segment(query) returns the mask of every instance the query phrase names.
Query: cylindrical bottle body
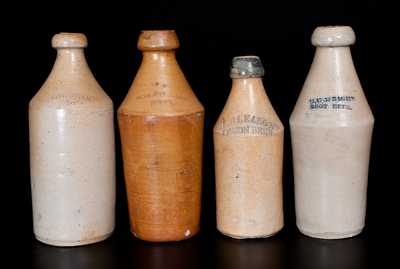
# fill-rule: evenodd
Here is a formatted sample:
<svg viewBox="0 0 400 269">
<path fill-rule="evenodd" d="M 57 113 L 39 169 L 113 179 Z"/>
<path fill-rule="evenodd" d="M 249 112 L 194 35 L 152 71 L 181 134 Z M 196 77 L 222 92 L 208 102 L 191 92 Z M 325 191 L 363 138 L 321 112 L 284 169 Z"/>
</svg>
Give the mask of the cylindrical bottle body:
<svg viewBox="0 0 400 269">
<path fill-rule="evenodd" d="M 283 226 L 282 183 L 282 165 L 283 131 L 269 136 L 267 131 L 261 136 L 230 136 L 214 132 L 214 139 L 216 170 L 217 223 L 218 229 L 226 235 L 237 238 L 247 238 L 268 237 L 279 231 Z M 248 128 L 260 129 L 264 127 L 250 127 L 242 126 L 246 133 Z"/>
<path fill-rule="evenodd" d="M 190 114 L 174 116 L 136 115 L 119 113 L 119 121 L 124 161 L 124 170 L 127 192 L 132 233 L 136 236 L 147 241 L 176 241 L 186 239 L 194 235 L 199 231 L 201 203 L 202 145 L 203 123 L 204 115 L 202 111 Z"/>
<path fill-rule="evenodd" d="M 346 126 L 300 126 L 292 124 L 291 128 L 295 184 L 296 222 L 301 232 L 310 236 L 329 239 L 350 237 L 359 234 L 364 226 L 365 216 L 369 157 L 372 129 L 372 125 Z"/>
<path fill-rule="evenodd" d="M 33 207 L 34 233 L 38 240 L 52 245 L 65 246 L 83 245 L 100 241 L 108 237 L 114 228 L 115 188 L 115 170 L 113 112 L 112 103 L 102 107 L 81 107 L 73 104 L 71 98 L 60 96 L 69 100 L 65 106 L 55 106 L 50 103 L 31 104 L 29 114 L 32 202 Z"/>
</svg>

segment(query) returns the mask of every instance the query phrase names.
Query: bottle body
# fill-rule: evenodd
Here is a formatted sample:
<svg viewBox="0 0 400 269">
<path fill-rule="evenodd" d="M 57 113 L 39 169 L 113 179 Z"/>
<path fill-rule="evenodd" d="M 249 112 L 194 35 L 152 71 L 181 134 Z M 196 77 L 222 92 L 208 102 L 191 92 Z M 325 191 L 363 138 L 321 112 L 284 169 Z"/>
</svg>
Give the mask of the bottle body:
<svg viewBox="0 0 400 269">
<path fill-rule="evenodd" d="M 227 102 L 214 128 L 214 140 L 217 208 L 217 228 L 225 235 L 239 239 L 268 237 L 278 232 L 283 226 L 282 170 L 283 152 L 283 137 L 284 129 L 265 93 L 261 78 L 244 78 L 233 80 L 233 86 Z"/>
<path fill-rule="evenodd" d="M 202 151 L 204 110 L 194 95 L 176 61 L 174 51 L 144 51 L 142 64 L 129 91 L 127 96 L 118 111 L 118 118 L 121 137 L 124 166 L 124 170 L 132 234 L 143 240 L 156 242 L 165 241 L 176 241 L 190 238 L 199 231 L 201 200 Z M 155 36 L 160 32 L 167 35 L 174 34 L 161 31 L 155 31 Z M 148 32 L 144 31 L 139 39 L 139 43 Z"/>
<path fill-rule="evenodd" d="M 148 241 L 176 241 L 185 239 L 194 235 L 199 231 L 201 196 L 202 131 L 204 114 L 200 112 L 179 116 L 131 115 L 119 113 L 119 120 L 124 160 L 124 169 L 132 233 L 141 239 Z"/>
<path fill-rule="evenodd" d="M 31 179 L 34 233 L 38 240 L 51 245 L 62 246 L 71 246 L 88 244 L 100 241 L 108 237 L 114 228 L 115 188 L 115 160 L 113 118 L 113 107 L 112 102 L 96 82 L 87 66 L 82 51 L 72 51 L 66 51 L 58 52 L 56 63 L 50 75 L 45 83 L 29 104 L 30 157 L 31 163 Z"/>
<path fill-rule="evenodd" d="M 313 63 L 299 98 L 290 119 L 293 152 L 295 187 L 296 217 L 297 226 L 302 233 L 314 237 L 330 239 L 351 237 L 360 233 L 364 227 L 367 187 L 369 156 L 372 132 L 374 119 L 360 85 L 351 57 L 349 46 L 329 47 L 322 46 L 317 48 Z"/>
</svg>

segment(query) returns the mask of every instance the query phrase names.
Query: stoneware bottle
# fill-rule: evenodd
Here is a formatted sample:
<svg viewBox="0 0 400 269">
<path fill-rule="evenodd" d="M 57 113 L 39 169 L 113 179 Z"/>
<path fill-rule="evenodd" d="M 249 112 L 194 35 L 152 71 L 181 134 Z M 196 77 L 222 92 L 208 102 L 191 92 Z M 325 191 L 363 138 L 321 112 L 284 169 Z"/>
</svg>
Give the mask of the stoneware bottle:
<svg viewBox="0 0 400 269">
<path fill-rule="evenodd" d="M 114 228 L 115 188 L 115 170 L 113 112 L 113 105 L 111 100 L 97 83 L 86 62 L 83 49 L 87 46 L 87 40 L 83 34 L 73 33 L 61 33 L 54 36 L 52 40 L 52 45 L 57 51 L 57 57 L 51 73 L 44 84 L 29 104 L 30 158 L 34 232 L 37 239 L 42 242 L 57 246 L 73 246 L 93 243 L 106 239 L 112 232 Z"/>
<path fill-rule="evenodd" d="M 255 56 L 234 57 L 232 62 L 231 75 L 233 82 L 232 88 L 226 104 L 214 128 L 214 139 L 217 205 L 217 227 L 219 231 L 228 236 L 240 239 L 268 237 L 276 233 L 283 227 L 282 184 L 283 140 L 284 129 L 265 92 L 262 80 L 264 70 L 260 59 Z"/>
<path fill-rule="evenodd" d="M 190 238 L 199 231 L 201 192 L 202 147 L 204 111 L 203 107 L 194 94 L 178 64 L 175 55 L 175 51 L 179 46 L 178 38 L 173 30 L 164 30 L 160 31 L 144 31 L 139 35 L 138 48 L 143 54 L 143 60 L 131 87 L 125 99 L 118 110 L 118 118 L 121 137 L 124 169 L 131 226 L 131 231 L 136 237 L 148 241 L 176 241 Z"/>
<path fill-rule="evenodd" d="M 350 237 L 359 234 L 364 227 L 369 157 L 372 131 L 374 119 L 365 97 L 353 64 L 349 46 L 355 42 L 355 35 L 351 27 L 342 26 L 316 28 L 312 36 L 312 44 L 317 47 L 312 65 L 302 90 L 290 119 L 293 152 L 295 187 L 295 196 L 297 225 L 301 232 L 312 237 L 328 239 L 334 239 Z"/>
</svg>

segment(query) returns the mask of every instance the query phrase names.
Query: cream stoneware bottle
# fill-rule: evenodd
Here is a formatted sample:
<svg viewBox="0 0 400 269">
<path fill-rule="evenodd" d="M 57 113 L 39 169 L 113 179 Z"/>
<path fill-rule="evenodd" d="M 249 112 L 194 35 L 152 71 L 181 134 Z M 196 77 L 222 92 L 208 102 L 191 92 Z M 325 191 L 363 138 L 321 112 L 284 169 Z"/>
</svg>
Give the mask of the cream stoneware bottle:
<svg viewBox="0 0 400 269">
<path fill-rule="evenodd" d="M 194 236 L 199 230 L 201 195 L 202 151 L 203 135 L 204 108 L 194 94 L 176 60 L 175 51 L 179 46 L 178 38 L 173 30 L 163 30 L 161 31 L 144 31 L 139 35 L 138 48 L 143 52 L 143 60 L 130 89 L 125 99 L 118 110 L 118 118 L 121 138 L 125 178 L 132 234 L 141 239 L 154 242 L 183 240 Z"/>
<path fill-rule="evenodd" d="M 217 227 L 219 231 L 228 236 L 240 239 L 269 237 L 283 228 L 282 173 L 284 128 L 273 108 L 265 92 L 262 80 L 264 70 L 259 58 L 255 56 L 234 57 L 232 62 L 231 75 L 233 82 L 232 88 L 226 104 L 214 127 L 214 139 L 217 209 Z"/>
<path fill-rule="evenodd" d="M 97 83 L 86 62 L 83 49 L 87 46 L 87 40 L 83 34 L 75 33 L 61 33 L 54 36 L 52 40 L 52 45 L 57 51 L 57 57 L 51 73 L 42 87 L 29 103 L 30 159 L 34 234 L 39 241 L 56 246 L 73 246 L 89 244 L 106 239 L 112 232 L 114 228 L 115 190 L 115 166 L 113 114 L 113 105 L 111 100 Z"/>
<path fill-rule="evenodd" d="M 360 233 L 364 227 L 369 159 L 371 141 L 374 119 L 360 84 L 353 62 L 349 46 L 355 43 L 355 35 L 351 27 L 345 26 L 317 27 L 312 36 L 312 43 L 316 48 L 314 59 L 300 95 L 290 119 L 293 154 L 295 187 L 296 220 L 299 230 L 306 235 L 313 237 L 328 239 L 335 239 L 351 237 Z"/>
</svg>

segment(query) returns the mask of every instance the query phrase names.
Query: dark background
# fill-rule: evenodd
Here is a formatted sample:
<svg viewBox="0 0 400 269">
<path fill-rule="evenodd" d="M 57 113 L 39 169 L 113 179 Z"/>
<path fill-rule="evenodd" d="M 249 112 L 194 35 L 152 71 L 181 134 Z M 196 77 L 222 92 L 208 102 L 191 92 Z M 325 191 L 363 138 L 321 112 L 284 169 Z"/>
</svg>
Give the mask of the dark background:
<svg viewBox="0 0 400 269">
<path fill-rule="evenodd" d="M 2 99 L 4 144 L 3 203 L 4 208 L 2 219 L 6 226 L 6 262 L 33 264 L 34 268 L 298 268 L 370 268 L 387 266 L 394 257 L 396 228 L 397 201 L 395 141 L 396 135 L 396 91 L 399 85 L 390 82 L 397 75 L 389 73 L 397 51 L 388 19 L 386 12 L 390 9 L 382 10 L 376 1 L 340 1 L 294 1 L 264 1 L 260 3 L 249 1 L 221 3 L 217 1 L 149 2 L 133 2 L 122 5 L 106 3 L 83 4 L 77 1 L 65 1 L 58 4 L 18 4 L 4 11 L 10 16 L 2 23 L 3 66 L 8 70 L 3 75 Z M 51 37 L 58 32 L 82 32 L 88 37 L 89 43 L 86 53 L 88 63 L 97 80 L 118 108 L 129 88 L 141 61 L 141 54 L 136 48 L 138 33 L 145 29 L 176 29 L 182 47 L 177 52 L 178 61 L 194 91 L 206 109 L 204 141 L 203 192 L 201 234 L 185 242 L 156 244 L 141 241 L 130 235 L 123 177 L 119 135 L 116 128 L 117 150 L 117 209 L 115 234 L 108 241 L 88 246 L 72 248 L 56 248 L 39 243 L 33 238 L 29 170 L 28 103 L 44 82 L 52 67 L 56 54 L 50 43 Z M 317 240 L 301 235 L 295 227 L 292 161 L 288 120 L 309 69 L 314 53 L 310 40 L 313 29 L 321 25 L 351 25 L 356 32 L 357 40 L 352 49 L 354 62 L 365 93 L 375 117 L 375 125 L 371 155 L 366 227 L 362 235 L 346 240 Z M 228 96 L 232 84 L 228 73 L 232 56 L 249 54 L 260 55 L 266 70 L 264 81 L 268 96 L 285 127 L 284 188 L 285 227 L 278 235 L 268 239 L 239 241 L 222 236 L 216 230 L 212 128 Z"/>
</svg>

